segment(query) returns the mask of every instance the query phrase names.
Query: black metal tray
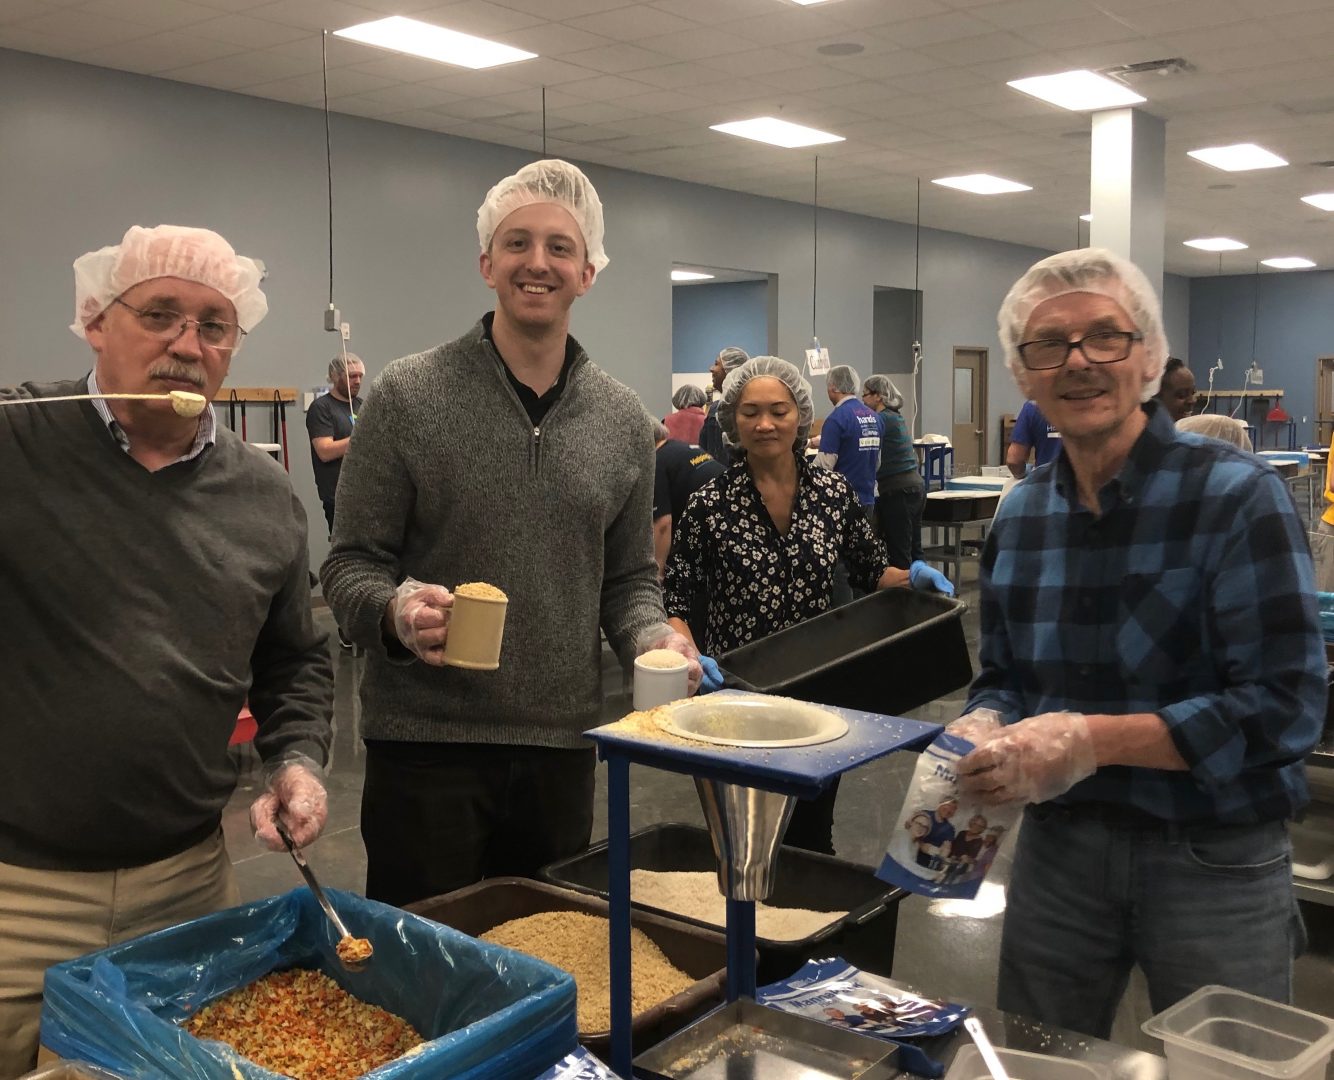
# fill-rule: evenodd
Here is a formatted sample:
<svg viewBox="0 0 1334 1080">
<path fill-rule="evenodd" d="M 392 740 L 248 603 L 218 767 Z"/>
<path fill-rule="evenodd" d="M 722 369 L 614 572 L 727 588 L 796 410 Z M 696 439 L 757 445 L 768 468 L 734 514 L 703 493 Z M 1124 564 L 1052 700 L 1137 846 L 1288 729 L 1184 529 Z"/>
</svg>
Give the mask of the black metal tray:
<svg viewBox="0 0 1334 1080">
<path fill-rule="evenodd" d="M 740 689 L 783 695 L 811 702 L 898 716 L 969 684 L 973 670 L 961 622 L 966 604 L 939 594 L 893 587 L 884 589 L 715 658 L 726 674 L 725 685 Z"/>
</svg>

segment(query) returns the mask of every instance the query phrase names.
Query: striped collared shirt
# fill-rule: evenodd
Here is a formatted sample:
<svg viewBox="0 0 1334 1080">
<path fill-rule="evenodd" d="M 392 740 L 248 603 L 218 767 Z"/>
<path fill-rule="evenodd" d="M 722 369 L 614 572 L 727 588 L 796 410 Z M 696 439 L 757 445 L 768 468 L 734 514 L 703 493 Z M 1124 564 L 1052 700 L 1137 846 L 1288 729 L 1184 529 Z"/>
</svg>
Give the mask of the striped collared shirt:
<svg viewBox="0 0 1334 1080">
<path fill-rule="evenodd" d="M 1198 435 L 1177 432 L 1165 410 L 1150 402 L 1147 425 L 1119 473 L 1099 491 L 1101 516 L 1080 505 L 1073 470 L 1064 454 L 1017 486 L 999 510 L 982 559 L 981 669 L 966 706 L 996 708 L 1008 722 L 1056 710 L 1096 714 L 1155 713 L 1163 719 L 1189 771 L 1177 772 L 1120 766 L 1103 767 L 1057 801 L 1127 804 L 1164 820 L 1242 823 L 1291 818 L 1308 800 L 1303 759 L 1320 737 L 1325 710 L 1327 673 L 1308 541 L 1286 485 L 1274 470 L 1255 455 Z"/>
<path fill-rule="evenodd" d="M 200 416 L 196 436 L 189 450 L 171 464 L 194 460 L 205 448 L 216 442 L 216 414 L 210 402 Z M 95 396 L 91 403 L 122 450 L 128 453 L 131 448 L 128 436 L 112 414 L 107 401 Z M 96 395 L 101 393 L 94 371 L 89 374 L 87 384 L 89 394 Z"/>
</svg>

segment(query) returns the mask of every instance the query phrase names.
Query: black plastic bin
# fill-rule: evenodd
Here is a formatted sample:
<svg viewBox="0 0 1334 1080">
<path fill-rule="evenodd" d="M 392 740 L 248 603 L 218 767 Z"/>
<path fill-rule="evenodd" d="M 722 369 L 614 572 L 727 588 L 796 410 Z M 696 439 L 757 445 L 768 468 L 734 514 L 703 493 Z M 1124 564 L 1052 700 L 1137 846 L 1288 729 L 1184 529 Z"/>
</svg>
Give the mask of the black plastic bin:
<svg viewBox="0 0 1334 1080">
<path fill-rule="evenodd" d="M 725 685 L 740 689 L 783 695 L 811 702 L 898 716 L 967 685 L 972 680 L 972 668 L 962 624 L 963 603 L 940 594 L 893 587 L 880 591 L 714 658 L 726 674 Z"/>
<path fill-rule="evenodd" d="M 928 525 L 992 519 L 998 506 L 1000 495 L 977 492 L 960 497 L 940 498 L 927 498 L 924 503 L 922 522 Z"/>
<path fill-rule="evenodd" d="M 679 918 L 645 911 L 632 911 L 632 926 L 648 935 L 675 967 L 698 981 L 681 993 L 634 1016 L 632 1023 L 633 1053 L 640 1054 L 722 1003 L 726 993 L 726 942 L 723 934 Z M 544 912 L 574 911 L 608 918 L 608 903 L 584 890 L 572 890 L 545 882 L 512 877 L 492 878 L 441 896 L 408 904 L 406 910 L 476 937 L 508 921 Z M 610 1053 L 610 1032 L 579 1032 L 580 1044 L 606 1061 Z"/>
<path fill-rule="evenodd" d="M 899 903 L 907 893 L 876 879 L 871 868 L 838 858 L 784 845 L 780 849 L 775 890 L 766 902 L 771 906 L 833 911 L 847 910 L 849 914 L 805 938 L 790 942 L 757 938 L 759 985 L 789 977 L 807 960 L 839 955 L 858 967 L 888 977 L 892 972 Z M 632 870 L 716 872 L 717 862 L 707 830 L 683 823 L 661 823 L 631 834 L 629 859 Z M 543 878 L 557 885 L 606 898 L 608 890 L 607 845 L 605 841 L 576 856 L 550 864 L 541 871 Z M 632 907 L 713 931 L 718 928 L 665 910 L 636 903 Z"/>
</svg>

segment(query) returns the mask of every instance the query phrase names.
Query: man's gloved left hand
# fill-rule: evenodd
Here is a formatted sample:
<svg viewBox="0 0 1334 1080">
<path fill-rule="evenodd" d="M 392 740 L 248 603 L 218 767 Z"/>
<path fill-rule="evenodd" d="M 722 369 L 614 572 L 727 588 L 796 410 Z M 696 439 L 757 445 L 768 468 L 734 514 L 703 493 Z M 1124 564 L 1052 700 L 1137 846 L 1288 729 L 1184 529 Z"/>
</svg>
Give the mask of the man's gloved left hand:
<svg viewBox="0 0 1334 1080">
<path fill-rule="evenodd" d="M 280 851 L 286 849 L 275 827 L 275 818 L 280 813 L 295 846 L 304 848 L 317 839 L 327 820 L 327 792 L 321 780 L 311 768 L 299 762 L 290 762 L 279 767 L 269 780 L 268 790 L 254 801 L 250 810 L 250 823 L 257 839 L 271 850 Z"/>
<path fill-rule="evenodd" d="M 715 660 L 710 657 L 702 655 L 698 658 L 704 675 L 699 689 L 699 693 L 710 693 L 721 689 L 723 685 L 723 675 Z"/>
<path fill-rule="evenodd" d="M 1091 733 L 1085 715 L 1061 712 L 1038 715 L 1008 726 L 960 760 L 957 766 L 960 791 L 990 805 L 1018 802 L 1031 803 L 1042 802 L 1060 795 L 1096 771 L 1097 762 Z"/>
<path fill-rule="evenodd" d="M 638 656 L 654 649 L 665 649 L 677 652 L 686 657 L 688 661 L 687 674 L 687 694 L 692 697 L 700 688 L 703 677 L 703 672 L 698 651 L 688 638 L 666 624 L 658 624 L 640 633 L 636 641 L 636 655 Z"/>
<path fill-rule="evenodd" d="M 909 570 L 909 581 L 912 588 L 919 591 L 937 591 L 949 597 L 955 596 L 955 586 L 942 573 L 920 559 L 911 563 Z"/>
</svg>

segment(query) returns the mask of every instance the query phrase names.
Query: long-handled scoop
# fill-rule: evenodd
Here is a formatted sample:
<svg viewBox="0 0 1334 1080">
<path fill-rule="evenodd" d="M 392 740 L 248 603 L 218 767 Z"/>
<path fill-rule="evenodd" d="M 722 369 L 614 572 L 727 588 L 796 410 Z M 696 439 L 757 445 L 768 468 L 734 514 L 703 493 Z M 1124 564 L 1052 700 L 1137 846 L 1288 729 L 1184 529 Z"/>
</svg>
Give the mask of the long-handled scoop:
<svg viewBox="0 0 1334 1080">
<path fill-rule="evenodd" d="M 174 411 L 180 416 L 189 418 L 198 417 L 203 411 L 208 401 L 203 395 L 187 391 L 173 390 L 166 393 L 106 393 L 94 395 L 89 394 L 15 399 L 0 401 L 0 406 L 41 405 L 60 402 L 102 399 L 141 400 L 170 400 Z"/>
<path fill-rule="evenodd" d="M 1009 1076 L 999 1058 L 980 1021 L 975 1016 L 969 1016 L 963 1021 L 963 1026 L 974 1042 L 985 1064 L 994 1080 L 1010 1080 Z"/>
<path fill-rule="evenodd" d="M 308 865 L 300 849 L 294 843 L 286 827 L 279 818 L 275 817 L 277 831 L 314 896 L 339 935 L 336 952 L 340 961 L 347 970 L 355 972 L 362 970 L 373 951 L 369 941 L 353 937 L 329 901 Z"/>
</svg>

